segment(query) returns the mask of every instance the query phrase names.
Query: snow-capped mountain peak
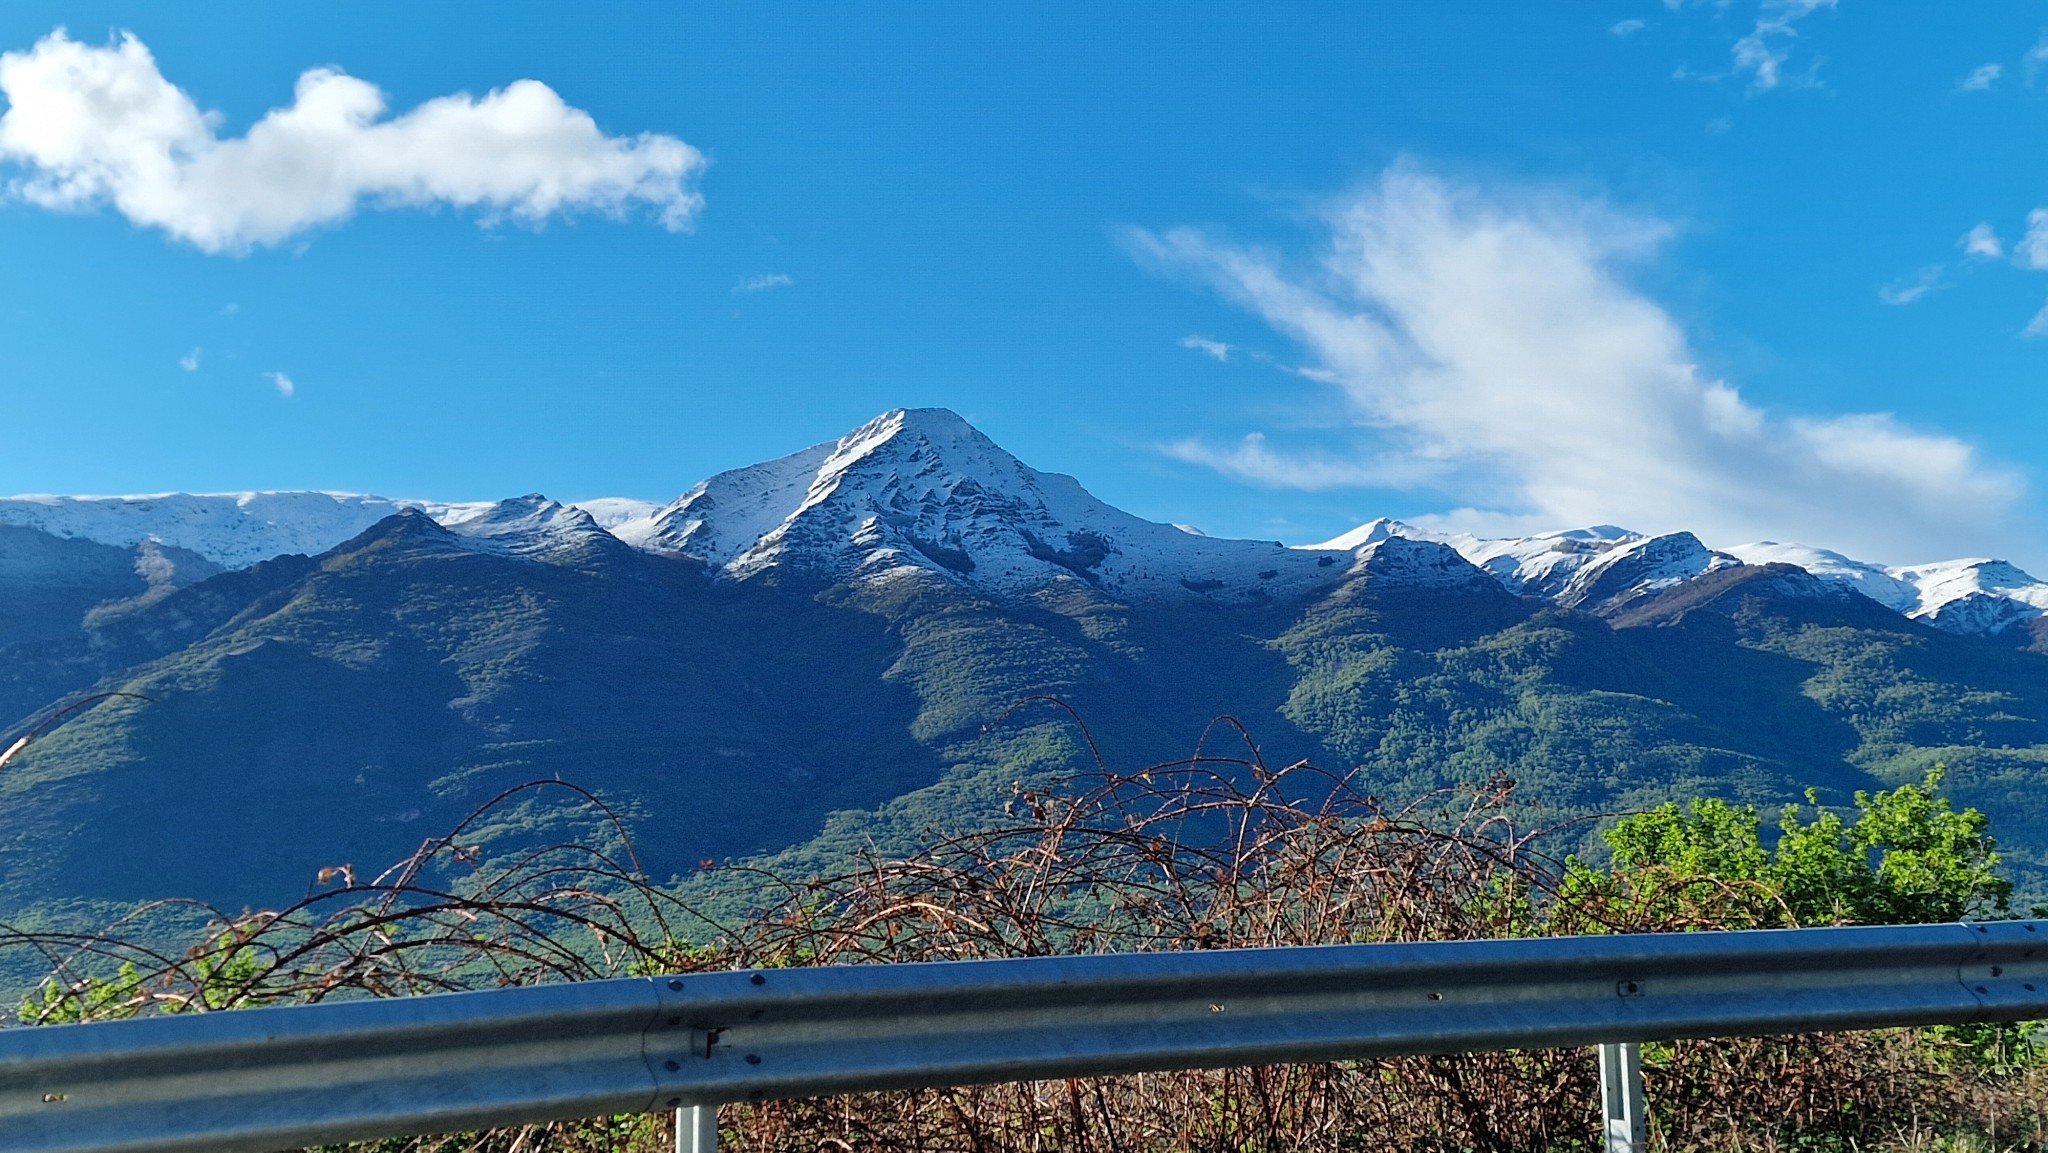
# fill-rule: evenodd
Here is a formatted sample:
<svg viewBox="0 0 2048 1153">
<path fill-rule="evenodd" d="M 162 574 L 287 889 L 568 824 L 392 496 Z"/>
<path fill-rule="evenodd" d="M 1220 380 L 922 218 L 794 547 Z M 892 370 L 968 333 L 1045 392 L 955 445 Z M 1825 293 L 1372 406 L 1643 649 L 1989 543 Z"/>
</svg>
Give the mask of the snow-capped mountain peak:
<svg viewBox="0 0 2048 1153">
<path fill-rule="evenodd" d="M 1733 556 L 1711 550 L 1688 531 L 1612 542 L 1593 559 L 1576 570 L 1556 599 L 1571 607 L 1612 608 L 1724 567 L 1742 563 Z"/>
<path fill-rule="evenodd" d="M 773 461 L 720 474 L 698 485 L 645 524 L 620 526 L 621 537 L 649 548 L 691 555 L 736 578 L 777 567 L 827 576 L 864 578 L 914 572 L 995 593 L 1014 593 L 1076 580 L 1122 597 L 1205 595 L 1228 600 L 1258 600 L 1332 582 L 1335 562 L 1270 542 L 1209 538 L 1127 514 L 1093 497 L 1070 476 L 1033 470 L 948 409 L 905 409 L 886 413 L 844 437 Z"/>
<path fill-rule="evenodd" d="M 1349 574 L 1372 584 L 1417 588 L 1494 590 L 1498 584 L 1450 545 L 1435 541 L 1397 535 L 1385 535 L 1357 549 Z"/>
<path fill-rule="evenodd" d="M 1391 538 L 1444 541 L 1450 539 L 1440 534 L 1432 533 L 1390 518 L 1376 518 L 1329 540 L 1311 545 L 1298 546 L 1302 549 L 1316 551 L 1354 551 Z"/>
<path fill-rule="evenodd" d="M 1603 525 L 1547 532 L 1524 538 L 1481 538 L 1465 534 L 1436 537 L 1458 549 L 1467 559 L 1499 580 L 1511 592 L 1554 599 L 1562 597 L 1582 572 L 1620 548 L 1647 539 L 1640 534 L 1612 526 Z"/>
<path fill-rule="evenodd" d="M 562 504 L 537 493 L 484 505 L 462 505 L 435 519 L 453 534 L 481 550 L 555 563 L 568 563 L 588 555 L 594 549 L 622 547 L 620 542 L 602 527 L 590 513 L 581 507 Z"/>
<path fill-rule="evenodd" d="M 1912 585 L 1919 596 L 1909 615 L 1948 630 L 1976 634 L 1997 634 L 2016 624 L 2048 615 L 2048 584 L 2005 561 L 1985 557 L 1900 567 L 1887 570 L 1891 575 Z"/>
</svg>

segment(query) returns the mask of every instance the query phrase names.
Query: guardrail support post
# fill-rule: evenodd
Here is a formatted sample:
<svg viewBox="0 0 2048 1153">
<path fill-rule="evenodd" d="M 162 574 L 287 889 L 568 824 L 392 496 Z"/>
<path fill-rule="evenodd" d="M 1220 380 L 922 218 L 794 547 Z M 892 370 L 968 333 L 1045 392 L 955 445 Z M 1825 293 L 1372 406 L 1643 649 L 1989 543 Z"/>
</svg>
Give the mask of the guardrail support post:
<svg viewBox="0 0 2048 1153">
<path fill-rule="evenodd" d="M 1598 1049 L 1605 1134 L 1604 1153 L 1644 1153 L 1647 1147 L 1646 1106 L 1639 1045 L 1635 1043 L 1602 1044 Z"/>
<path fill-rule="evenodd" d="M 675 1111 L 675 1120 L 677 1153 L 716 1153 L 718 1145 L 718 1107 L 714 1105 L 683 1107 Z"/>
</svg>

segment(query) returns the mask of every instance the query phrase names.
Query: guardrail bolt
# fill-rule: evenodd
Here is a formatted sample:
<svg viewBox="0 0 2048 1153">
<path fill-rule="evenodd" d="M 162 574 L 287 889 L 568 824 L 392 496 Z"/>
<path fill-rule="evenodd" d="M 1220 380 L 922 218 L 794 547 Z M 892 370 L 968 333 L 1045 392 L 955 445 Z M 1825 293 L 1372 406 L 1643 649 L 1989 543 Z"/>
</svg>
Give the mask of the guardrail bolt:
<svg viewBox="0 0 2048 1153">
<path fill-rule="evenodd" d="M 1620 980 L 1616 987 L 1617 995 L 1623 997 L 1633 997 L 1642 995 L 1643 989 L 1641 982 L 1633 980 Z"/>
<path fill-rule="evenodd" d="M 679 979 L 672 979 L 668 981 L 668 988 L 672 991 L 681 991 L 683 987 L 683 982 Z"/>
</svg>

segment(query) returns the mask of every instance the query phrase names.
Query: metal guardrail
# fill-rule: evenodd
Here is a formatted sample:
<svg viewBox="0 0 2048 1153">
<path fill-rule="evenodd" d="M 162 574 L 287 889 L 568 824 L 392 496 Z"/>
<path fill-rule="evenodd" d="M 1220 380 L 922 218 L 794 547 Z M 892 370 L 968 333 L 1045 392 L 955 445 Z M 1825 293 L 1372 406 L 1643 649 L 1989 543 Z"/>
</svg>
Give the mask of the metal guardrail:
<svg viewBox="0 0 2048 1153">
<path fill-rule="evenodd" d="M 1610 1149 L 1640 1141 L 1641 1083 L 1622 1042 L 2048 1018 L 2048 921 L 1259 949 L 708 973 L 0 1031 L 0 1148 L 13 1153 L 225 1153 L 675 1107 L 684 1138 L 714 1141 L 717 1104 L 864 1091 L 1179 1069 L 1506 1049 L 1603 1045 L 1603 1082 L 1609 1082 Z"/>
</svg>

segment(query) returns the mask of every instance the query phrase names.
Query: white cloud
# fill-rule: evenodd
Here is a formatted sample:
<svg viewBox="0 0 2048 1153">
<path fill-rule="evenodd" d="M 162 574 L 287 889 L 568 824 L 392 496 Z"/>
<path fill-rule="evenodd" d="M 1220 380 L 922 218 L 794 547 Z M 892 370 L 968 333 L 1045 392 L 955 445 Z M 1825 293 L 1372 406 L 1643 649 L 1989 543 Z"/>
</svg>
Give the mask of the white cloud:
<svg viewBox="0 0 2048 1153">
<path fill-rule="evenodd" d="M 1189 335 L 1178 341 L 1179 347 L 1198 352 L 1220 362 L 1228 362 L 1233 348 L 1230 344 L 1197 335 Z"/>
<path fill-rule="evenodd" d="M 181 369 L 188 373 L 197 371 L 200 366 L 202 349 L 195 346 L 192 350 L 178 360 Z"/>
<path fill-rule="evenodd" d="M 2040 39 L 2022 57 L 2024 82 L 2031 87 L 2038 78 L 2044 64 L 2048 64 L 2048 33 L 2044 33 Z"/>
<path fill-rule="evenodd" d="M 1737 41 L 1731 51 L 1735 73 L 1750 76 L 1750 91 L 1754 94 L 1773 90 L 1785 80 L 1783 70 L 1791 55 L 1791 41 L 1798 37 L 1797 22 L 1822 9 L 1833 10 L 1838 0 L 1762 0 L 1753 30 Z"/>
<path fill-rule="evenodd" d="M 2031 319 L 2020 334 L 2023 338 L 2032 339 L 2038 339 L 2048 335 L 2048 305 L 2044 305 Z"/>
<path fill-rule="evenodd" d="M 1957 242 L 1966 255 L 1973 258 L 1994 260 L 2002 258 L 2005 254 L 2003 244 L 1988 221 L 1976 225 Z"/>
<path fill-rule="evenodd" d="M 239 137 L 220 137 L 221 118 L 163 77 L 145 44 L 125 32 L 104 48 L 73 41 L 60 28 L 27 50 L 0 54 L 0 92 L 9 104 L 0 121 L 0 159 L 23 170 L 8 186 L 12 195 L 46 208 L 77 210 L 108 204 L 139 226 L 158 228 L 207 252 L 234 252 L 285 242 L 311 229 L 344 221 L 360 207 L 447 206 L 478 210 L 486 223 L 507 219 L 530 225 L 573 212 L 651 211 L 672 231 L 688 228 L 702 204 L 693 183 L 706 164 L 701 152 L 664 134 L 606 137 L 589 114 L 569 106 L 543 82 L 522 79 L 478 98 L 465 94 L 438 97 L 393 117 L 379 88 L 329 67 L 301 74 L 290 106 L 270 111 Z"/>
<path fill-rule="evenodd" d="M 2011 256 L 2022 267 L 2032 270 L 2048 270 L 2048 208 L 2036 208 L 2028 213 L 2026 230 L 2022 238 L 2013 244 Z"/>
<path fill-rule="evenodd" d="M 1161 452 L 1174 459 L 1203 466 L 1263 487 L 1308 490 L 1369 486 L 1409 486 L 1424 482 L 1438 470 L 1416 460 L 1391 460 L 1375 463 L 1333 458 L 1325 454 L 1271 449 L 1263 433 L 1250 433 L 1234 445 L 1219 448 L 1199 439 L 1180 440 L 1159 446 Z"/>
<path fill-rule="evenodd" d="M 1914 274 L 1879 289 L 1880 299 L 1887 304 L 1897 306 L 1911 304 L 1930 292 L 1943 287 L 1942 279 L 1947 267 L 1941 263 L 1920 268 Z"/>
<path fill-rule="evenodd" d="M 1613 36 L 1626 38 L 1644 29 L 1647 25 L 1645 21 L 1640 19 L 1624 19 L 1610 26 L 1609 31 Z"/>
<path fill-rule="evenodd" d="M 289 376 L 282 372 L 270 372 L 263 375 L 282 397 L 289 399 L 295 396 L 296 390 L 295 382 Z"/>
<path fill-rule="evenodd" d="M 753 294 L 781 287 L 793 286 L 795 282 L 789 275 L 778 273 L 756 274 L 744 278 L 735 285 L 733 292 L 737 294 Z"/>
<path fill-rule="evenodd" d="M 1988 63 L 1979 66 L 1957 83 L 1958 91 L 1973 92 L 1988 90 L 1999 79 L 2003 72 L 2003 66 L 1998 63 Z"/>
<path fill-rule="evenodd" d="M 1671 231 L 1663 222 L 1567 194 L 1529 189 L 1489 190 L 1455 184 L 1411 165 L 1397 165 L 1372 186 L 1331 208 L 1314 263 L 1305 268 L 1193 229 L 1131 235 L 1139 256 L 1204 279 L 1300 344 L 1348 401 L 1362 474 L 1421 476 L 1438 496 L 1470 507 L 1467 519 L 1552 527 L 1613 522 L 1648 531 L 1690 529 L 1711 542 L 1790 538 L 1889 560 L 2009 549 L 2017 544 L 2017 506 L 2026 494 L 2021 477 L 1953 436 L 1915 428 L 1886 413 L 1786 415 L 1762 409 L 1704 370 L 1677 320 L 1628 282 L 1630 267 L 1657 254 Z M 1206 464 L 1251 479 L 1285 452 L 1262 440 Z"/>
</svg>

